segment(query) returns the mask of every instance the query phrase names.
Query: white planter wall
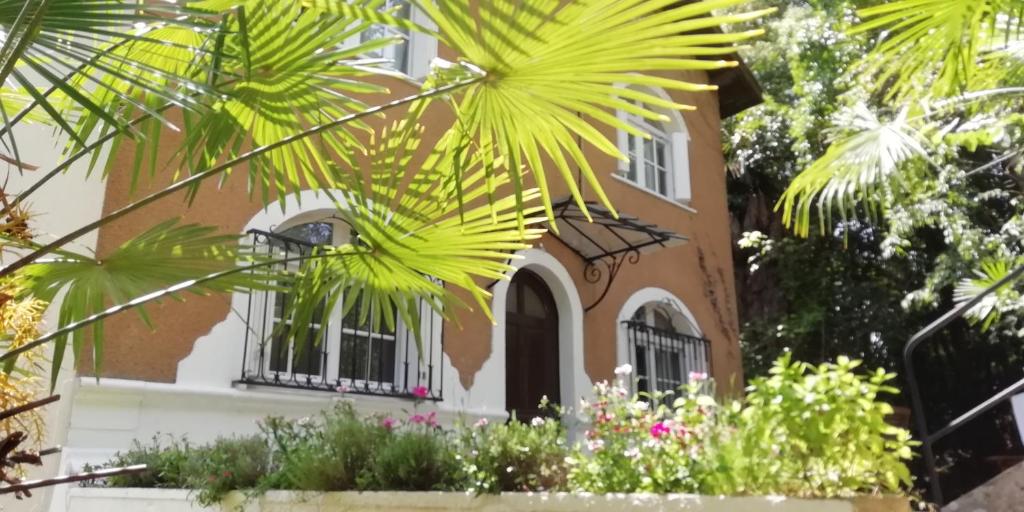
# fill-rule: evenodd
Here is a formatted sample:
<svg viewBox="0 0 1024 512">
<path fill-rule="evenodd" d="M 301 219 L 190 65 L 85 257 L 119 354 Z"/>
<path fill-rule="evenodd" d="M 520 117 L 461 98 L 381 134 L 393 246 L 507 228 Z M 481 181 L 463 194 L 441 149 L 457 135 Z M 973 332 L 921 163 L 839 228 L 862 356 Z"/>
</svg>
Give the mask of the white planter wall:
<svg viewBox="0 0 1024 512">
<path fill-rule="evenodd" d="M 908 501 L 901 498 L 864 498 L 853 500 L 811 500 L 774 497 L 714 497 L 691 495 L 651 495 L 629 494 L 603 495 L 568 494 L 517 494 L 490 495 L 477 497 L 461 493 L 421 492 L 380 492 L 300 493 L 277 491 L 268 494 L 257 500 L 246 502 L 241 494 L 235 493 L 226 500 L 221 511 L 242 510 L 246 512 L 325 512 L 353 511 L 378 512 L 428 512 L 451 511 L 482 512 L 591 512 L 657 511 L 718 512 L 910 512 Z M 66 510 L 77 512 L 109 512 L 115 510 L 129 510 L 135 512 L 207 512 L 215 510 L 197 507 L 189 501 L 189 490 L 74 488 L 67 493 Z"/>
</svg>

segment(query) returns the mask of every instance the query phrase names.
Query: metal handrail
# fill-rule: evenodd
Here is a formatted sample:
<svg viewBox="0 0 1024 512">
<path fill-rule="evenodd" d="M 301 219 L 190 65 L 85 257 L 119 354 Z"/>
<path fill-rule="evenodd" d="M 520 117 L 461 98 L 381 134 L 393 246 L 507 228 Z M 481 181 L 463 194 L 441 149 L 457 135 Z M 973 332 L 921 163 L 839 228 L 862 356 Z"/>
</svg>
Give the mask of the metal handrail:
<svg viewBox="0 0 1024 512">
<path fill-rule="evenodd" d="M 911 409 L 917 428 L 933 501 L 942 506 L 944 502 L 933 450 L 934 444 L 970 421 L 1024 390 L 1024 378 L 996 393 L 981 403 L 962 414 L 934 432 L 929 430 L 912 357 L 917 348 L 941 329 L 965 315 L 968 310 L 1002 287 L 1024 275 L 1024 265 L 1015 269 L 997 282 L 970 300 L 958 305 L 913 335 L 904 347 L 903 355 L 905 374 L 911 401 Z"/>
</svg>

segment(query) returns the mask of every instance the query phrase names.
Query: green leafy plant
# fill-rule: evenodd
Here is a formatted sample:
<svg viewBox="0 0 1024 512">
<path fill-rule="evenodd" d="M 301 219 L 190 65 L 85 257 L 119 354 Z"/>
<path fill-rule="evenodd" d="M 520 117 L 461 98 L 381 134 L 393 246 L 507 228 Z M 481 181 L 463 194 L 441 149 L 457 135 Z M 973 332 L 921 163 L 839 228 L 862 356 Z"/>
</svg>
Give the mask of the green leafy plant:
<svg viewBox="0 0 1024 512">
<path fill-rule="evenodd" d="M 391 430 L 390 434 L 374 454 L 371 465 L 360 480 L 360 488 L 367 490 L 391 490 L 408 491 L 451 490 L 457 486 L 457 462 L 453 447 L 446 434 L 436 427 L 427 425 L 411 425 L 397 430 Z"/>
<path fill-rule="evenodd" d="M 194 458 L 195 450 L 186 439 L 157 435 L 147 445 L 135 440 L 130 448 L 123 452 L 118 452 L 110 461 L 93 469 L 125 467 L 134 465 L 145 464 L 148 468 L 147 472 L 108 477 L 102 484 L 112 487 L 171 488 L 189 488 L 194 470 Z"/>
<path fill-rule="evenodd" d="M 491 423 L 483 419 L 470 426 L 464 424 L 459 426 L 456 438 L 462 483 L 468 491 L 478 493 L 518 492 L 531 491 L 557 491 L 565 489 L 568 469 L 564 461 L 569 454 L 564 425 L 556 419 L 548 418 L 536 418 L 528 424 L 514 420 L 504 423 Z"/>
<path fill-rule="evenodd" d="M 344 403 L 323 414 L 316 421 L 310 419 L 276 423 L 276 433 L 271 433 L 282 449 L 279 471 L 289 487 L 300 490 L 340 491 L 360 489 L 360 477 L 370 469 L 374 456 L 383 445 L 390 433 L 387 428 L 359 418 L 350 404 Z"/>
<path fill-rule="evenodd" d="M 202 506 L 214 506 L 220 503 L 224 496 L 229 492 L 237 490 L 246 490 L 253 492 L 261 488 L 265 479 L 271 472 L 271 453 L 267 440 L 260 435 L 237 438 L 219 439 L 207 446 L 193 451 L 192 464 L 188 469 L 187 479 L 191 488 L 196 490 L 195 501 Z"/>
<path fill-rule="evenodd" d="M 647 396 L 628 396 L 624 380 L 595 386 L 595 401 L 583 407 L 593 425 L 571 459 L 570 488 L 590 492 L 686 492 L 734 495 L 741 494 L 811 497 L 848 497 L 860 494 L 899 493 L 912 484 L 906 463 L 912 456 L 912 443 L 909 432 L 885 422 L 893 408 L 880 397 L 897 391 L 885 384 L 895 377 L 882 369 L 864 376 L 853 371 L 860 363 L 846 358 L 816 366 L 791 361 L 788 354 L 777 360 L 768 377 L 754 379 L 744 400 L 717 403 L 710 382 L 695 376 L 680 393 L 657 393 Z"/>
</svg>

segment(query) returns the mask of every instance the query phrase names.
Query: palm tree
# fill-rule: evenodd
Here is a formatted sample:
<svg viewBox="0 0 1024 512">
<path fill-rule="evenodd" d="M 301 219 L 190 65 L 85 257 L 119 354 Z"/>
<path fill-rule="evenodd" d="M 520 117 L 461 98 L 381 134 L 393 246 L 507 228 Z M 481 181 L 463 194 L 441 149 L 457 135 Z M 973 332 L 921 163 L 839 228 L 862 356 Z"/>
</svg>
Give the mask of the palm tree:
<svg viewBox="0 0 1024 512">
<path fill-rule="evenodd" d="M 824 156 L 809 166 L 794 179 L 779 203 L 786 224 L 805 237 L 810 231 L 812 212 L 817 210 L 819 230 L 831 228 L 835 214 L 845 221 L 859 215 L 880 216 L 890 221 L 890 228 L 897 232 L 912 230 L 907 212 L 924 195 L 941 202 L 945 190 L 961 186 L 978 173 L 995 172 L 1012 181 L 1020 169 L 1021 137 L 1018 105 L 1024 93 L 1024 43 L 1021 14 L 1024 4 L 1018 0 L 894 0 L 863 8 L 858 13 L 862 21 L 851 32 L 876 36 L 875 48 L 852 70 L 861 86 L 850 106 L 836 122 L 832 143 Z M 977 275 L 961 280 L 956 291 L 957 301 L 969 301 L 1010 273 L 1016 256 L 1004 246 L 977 260 Z M 998 315 L 1000 308 L 988 303 L 971 311 L 971 316 L 988 326 Z M 1017 295 L 1007 290 L 1001 292 L 1004 304 L 1015 301 Z M 978 149 L 983 147 L 986 158 L 979 162 Z"/>
<path fill-rule="evenodd" d="M 714 10 L 742 4 L 747 0 L 579 0 L 559 3 L 548 0 L 412 0 L 437 29 L 416 25 L 380 0 L 205 0 L 179 4 L 122 0 L 0 0 L 0 23 L 4 36 L 0 60 L 3 157 L 13 173 L 30 167 L 30 158 L 18 151 L 18 124 L 48 122 L 67 140 L 62 160 L 23 190 L 0 190 L 6 260 L 0 275 L 8 300 L 2 308 L 59 302 L 59 324 L 47 335 L 13 336 L 10 322 L 1 361 L 11 370 L 20 356 L 51 342 L 54 352 L 50 378 L 55 378 L 69 340 L 79 356 L 89 326 L 97 363 L 102 360 L 104 318 L 186 290 L 203 294 L 256 286 L 294 286 L 293 326 L 305 326 L 320 299 L 354 288 L 377 310 L 394 311 L 413 326 L 417 299 L 425 299 L 443 315 L 459 304 L 453 289 L 465 289 L 486 312 L 488 291 L 478 282 L 505 276 L 508 254 L 526 247 L 544 232 L 539 223 L 552 219 L 548 184 L 562 179 L 582 209 L 586 208 L 570 171 L 577 169 L 607 207 L 612 208 L 578 145 L 581 140 L 623 160 L 618 148 L 579 116 L 623 130 L 636 130 L 608 112 L 619 108 L 654 120 L 662 116 L 649 109 L 686 107 L 622 85 L 639 84 L 702 92 L 714 87 L 659 76 L 664 71 L 716 69 L 736 65 L 726 60 L 735 43 L 756 36 L 758 31 L 707 33 L 708 28 L 754 20 L 767 10 L 715 16 Z M 102 260 L 71 250 L 68 244 L 118 218 L 142 214 L 158 199 L 228 179 L 245 179 L 266 205 L 309 187 L 333 195 L 339 216 L 356 229 L 358 241 L 306 255 L 301 270 L 285 277 L 276 272 L 282 257 L 259 258 L 213 228 L 164 219 Z M 100 173 L 130 172 L 133 179 L 170 168 L 177 178 L 168 186 L 42 244 L 31 237 L 30 197 L 78 160 Z M 378 77 L 395 75 L 384 60 L 370 56 L 401 38 L 351 39 L 376 24 L 429 34 L 460 56 L 457 63 L 438 61 L 418 93 L 382 104 L 365 99 L 384 90 Z M 422 112 L 434 104 L 451 110 L 452 123 L 421 164 L 411 165 L 409 157 L 423 142 Z M 179 129 L 183 140 L 170 162 L 157 156 L 162 132 Z M 112 169 L 101 155 L 104 148 L 135 152 L 131 169 Z M 386 114 L 391 121 L 382 129 L 367 121 Z M 245 164 L 245 177 L 229 172 Z"/>
</svg>

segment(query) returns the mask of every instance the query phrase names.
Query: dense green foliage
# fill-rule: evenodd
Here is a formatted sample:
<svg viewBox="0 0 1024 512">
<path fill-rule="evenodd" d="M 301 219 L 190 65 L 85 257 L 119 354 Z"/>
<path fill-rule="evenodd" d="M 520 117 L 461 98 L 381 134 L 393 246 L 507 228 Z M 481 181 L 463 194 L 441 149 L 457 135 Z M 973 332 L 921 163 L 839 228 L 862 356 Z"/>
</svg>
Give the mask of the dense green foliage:
<svg viewBox="0 0 1024 512">
<path fill-rule="evenodd" d="M 858 29 L 873 11 L 857 11 L 880 2 L 844 0 L 828 1 L 777 0 L 761 2 L 780 7 L 782 13 L 768 24 L 768 34 L 743 54 L 765 90 L 765 104 L 733 118 L 726 126 L 725 146 L 730 162 L 730 208 L 734 217 L 739 248 L 736 259 L 744 354 L 748 374 L 760 375 L 783 348 L 790 348 L 799 360 L 829 361 L 846 352 L 874 364 L 897 369 L 901 346 L 937 312 L 975 294 L 1009 270 L 1020 253 L 1021 188 L 1014 157 L 995 162 L 1016 136 L 1015 115 L 1002 109 L 976 104 L 944 110 L 933 104 L 926 120 L 933 128 L 920 130 L 922 112 L 890 101 L 877 76 L 867 71 L 885 34 Z M 978 336 L 1016 334 L 1021 302 L 1018 295 L 1008 291 L 976 312 L 989 323 L 1000 313 L 996 331 Z M 787 223 L 804 236 L 795 236 L 786 228 Z"/>
<path fill-rule="evenodd" d="M 694 380 L 678 394 L 658 394 L 648 397 L 628 397 L 624 380 L 596 387 L 596 398 L 584 408 L 592 427 L 586 433 L 586 450 L 579 448 L 571 463 L 570 483 L 575 489 L 593 492 L 689 492 L 713 495 L 778 495 L 812 497 L 839 497 L 865 493 L 898 492 L 912 485 L 907 463 L 912 456 L 909 432 L 885 422 L 893 410 L 882 398 L 897 391 L 886 384 L 896 376 L 881 369 L 863 376 L 854 372 L 861 362 L 842 358 L 835 364 L 810 365 L 792 361 L 787 353 L 770 368 L 770 376 L 753 379 L 745 400 L 717 403 L 711 381 Z"/>
<path fill-rule="evenodd" d="M 486 420 L 480 420 L 471 428 L 460 428 L 457 438 L 458 451 L 464 481 L 468 491 L 482 493 L 541 490 L 560 490 L 566 488 L 566 476 L 565 459 L 568 454 L 568 446 L 563 425 L 557 420 L 536 418 L 529 424 L 516 421 L 500 424 L 491 424 Z"/>
<path fill-rule="evenodd" d="M 631 397 L 627 390 L 630 368 L 619 368 L 617 382 L 596 384 L 594 402 L 581 404 L 588 426 L 582 441 L 570 450 L 564 425 L 555 418 L 535 418 L 529 423 L 491 424 L 483 420 L 448 431 L 439 427 L 433 414 L 414 414 L 405 419 L 377 416 L 362 419 L 345 403 L 315 419 L 289 420 L 273 417 L 264 421 L 261 437 L 222 440 L 196 449 L 183 442 L 135 447 L 111 461 L 109 465 L 149 463 L 153 472 L 140 476 L 110 478 L 106 485 L 121 487 L 187 487 L 197 489 L 196 499 L 207 506 L 219 502 L 228 491 L 241 490 L 252 496 L 271 488 L 315 491 L 376 490 L 426 491 L 445 490 L 485 493 L 536 491 L 693 493 L 845 497 L 860 494 L 901 492 L 911 484 L 905 462 L 911 457 L 909 433 L 885 422 L 892 409 L 882 397 L 896 391 L 886 384 L 895 376 L 881 369 L 865 375 L 854 373 L 860 362 L 842 358 L 835 364 L 811 365 L 791 362 L 789 354 L 776 361 L 770 377 L 753 379 L 746 399 L 718 403 L 714 397 L 713 382 L 698 374 L 680 392 Z"/>
</svg>

